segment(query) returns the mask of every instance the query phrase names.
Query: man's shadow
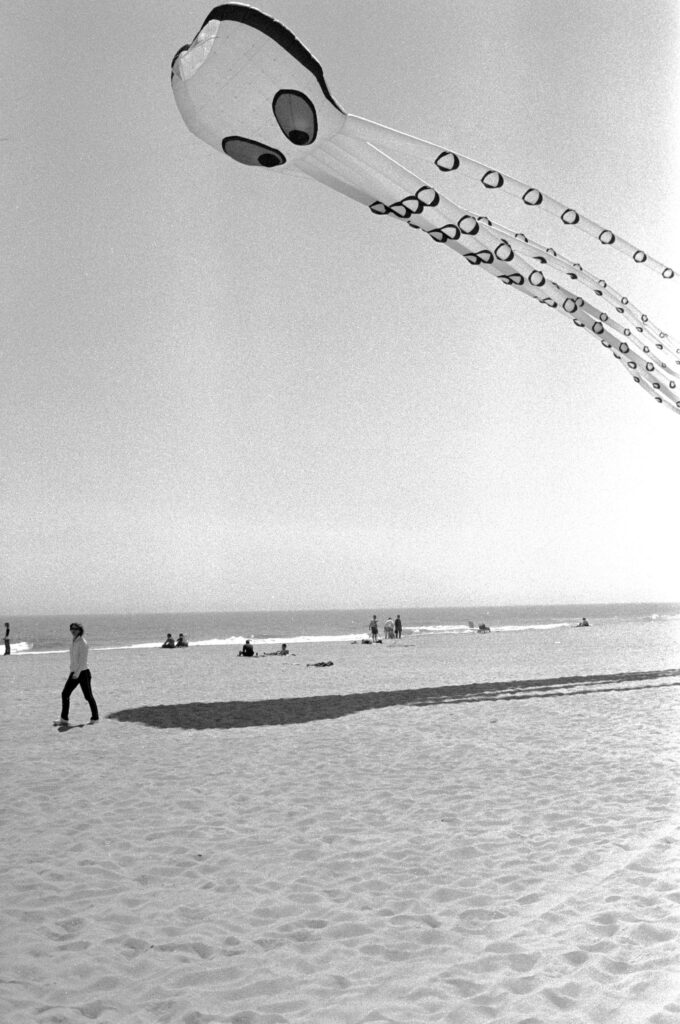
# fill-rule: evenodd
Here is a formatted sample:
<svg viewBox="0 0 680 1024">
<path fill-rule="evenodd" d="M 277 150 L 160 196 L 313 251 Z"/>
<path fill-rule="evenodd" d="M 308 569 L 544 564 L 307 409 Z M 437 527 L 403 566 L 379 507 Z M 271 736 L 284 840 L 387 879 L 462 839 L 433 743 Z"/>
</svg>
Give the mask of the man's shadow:
<svg viewBox="0 0 680 1024">
<path fill-rule="evenodd" d="M 487 701 L 513 700 L 576 696 L 635 689 L 646 689 L 680 685 L 680 668 L 654 671 L 565 677 L 552 679 L 520 680 L 472 685 L 451 685 L 389 691 L 377 691 L 245 701 L 233 701 L 145 706 L 120 710 L 107 715 L 109 719 L 167 729 L 227 729 L 299 724 L 342 717 L 364 711 L 406 705 L 421 707 L 445 703 L 475 703 Z M 663 679 L 672 680 L 667 682 L 643 682 Z"/>
</svg>

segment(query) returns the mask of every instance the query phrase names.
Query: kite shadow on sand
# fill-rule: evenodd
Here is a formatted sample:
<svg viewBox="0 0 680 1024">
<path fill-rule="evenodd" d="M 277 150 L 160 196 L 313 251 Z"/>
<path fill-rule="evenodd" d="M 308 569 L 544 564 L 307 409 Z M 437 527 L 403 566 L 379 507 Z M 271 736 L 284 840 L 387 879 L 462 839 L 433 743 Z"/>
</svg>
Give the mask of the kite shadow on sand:
<svg viewBox="0 0 680 1024">
<path fill-rule="evenodd" d="M 327 719 L 334 719 L 361 712 L 405 705 L 424 707 L 445 703 L 450 704 L 576 696 L 680 685 L 680 669 L 487 683 L 475 685 L 453 685 L 389 691 L 376 691 L 245 701 L 229 701 L 147 706 L 119 710 L 106 717 L 113 720 L 136 723 L 163 729 L 228 729 L 301 724 Z"/>
</svg>

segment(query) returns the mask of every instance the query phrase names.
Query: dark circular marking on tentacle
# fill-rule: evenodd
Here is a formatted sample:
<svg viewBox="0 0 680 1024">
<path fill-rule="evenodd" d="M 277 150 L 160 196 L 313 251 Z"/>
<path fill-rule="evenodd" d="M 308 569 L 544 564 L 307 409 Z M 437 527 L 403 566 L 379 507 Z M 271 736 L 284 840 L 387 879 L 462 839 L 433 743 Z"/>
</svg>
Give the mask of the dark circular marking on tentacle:
<svg viewBox="0 0 680 1024">
<path fill-rule="evenodd" d="M 376 201 L 369 205 L 369 208 L 371 212 L 377 215 L 385 215 L 389 213 L 390 209 L 383 203 L 379 201 Z"/>
<path fill-rule="evenodd" d="M 630 349 L 627 343 L 623 342 L 619 344 L 619 351 L 623 354 L 627 354 L 630 350 Z"/>
<path fill-rule="evenodd" d="M 565 311 L 570 314 L 576 313 L 578 308 L 577 304 L 573 298 L 569 297 L 570 298 L 565 299 L 562 305 Z"/>
<path fill-rule="evenodd" d="M 602 335 L 605 330 L 604 326 L 598 321 L 592 325 L 592 332 L 597 335 Z"/>
<path fill-rule="evenodd" d="M 514 251 L 510 245 L 504 240 L 502 240 L 494 251 L 495 256 L 499 261 L 508 262 L 514 258 Z"/>
<path fill-rule="evenodd" d="M 531 285 L 535 287 L 542 287 L 545 283 L 546 279 L 542 272 L 537 270 L 535 270 L 530 273 L 528 280 Z"/>
<path fill-rule="evenodd" d="M 500 275 L 499 278 L 503 283 L 511 285 L 522 286 L 525 282 L 524 276 L 518 273 L 514 273 L 507 275 Z"/>
<path fill-rule="evenodd" d="M 430 186 L 422 186 L 415 194 L 415 199 L 423 206 L 433 207 L 437 206 L 440 200 L 439 194 L 435 189 Z"/>
<path fill-rule="evenodd" d="M 662 272 L 662 277 L 666 279 L 672 279 L 675 275 L 674 270 L 667 266 Z"/>
<path fill-rule="evenodd" d="M 572 225 L 576 224 L 580 221 L 580 217 L 578 213 L 574 210 L 570 208 L 566 208 L 561 215 L 561 220 L 566 224 Z"/>
<path fill-rule="evenodd" d="M 641 314 L 641 320 L 643 323 L 647 323 L 649 318 L 648 317 L 645 313 Z"/>
<path fill-rule="evenodd" d="M 436 166 L 443 172 L 449 172 L 457 169 L 460 165 L 460 159 L 456 154 L 450 151 L 442 151 L 434 161 Z"/>
<path fill-rule="evenodd" d="M 434 241 L 441 243 L 445 243 L 451 240 L 456 240 L 460 238 L 460 231 L 456 224 L 447 224 L 437 228 L 428 230 L 427 232 Z"/>
<path fill-rule="evenodd" d="M 647 259 L 647 254 L 641 250 L 637 250 L 633 255 L 633 260 L 638 263 L 644 263 Z"/>
<path fill-rule="evenodd" d="M 501 188 L 504 184 L 504 178 L 498 171 L 492 170 L 488 170 L 483 176 L 481 180 L 482 185 L 488 189 L 494 189 Z"/>
<path fill-rule="evenodd" d="M 647 361 L 645 365 L 645 369 L 649 372 L 651 372 L 655 370 L 655 365 L 651 362 Z"/>
<path fill-rule="evenodd" d="M 549 297 L 544 298 L 539 300 L 541 304 L 545 304 L 551 308 L 557 308 L 557 302 L 553 299 Z"/>
<path fill-rule="evenodd" d="M 543 196 L 541 192 L 534 188 L 530 188 L 522 195 L 522 200 L 526 205 L 533 206 L 539 206 L 543 201 Z"/>
<path fill-rule="evenodd" d="M 602 244 L 607 245 L 611 245 L 616 241 L 616 237 L 612 231 L 606 229 L 601 232 L 599 236 L 599 240 Z"/>
<path fill-rule="evenodd" d="M 637 363 L 633 361 L 628 361 L 627 366 L 631 369 L 637 369 Z"/>
<path fill-rule="evenodd" d="M 520 232 L 514 234 L 514 237 L 523 242 L 528 243 L 528 239 L 526 235 Z"/>
<path fill-rule="evenodd" d="M 488 250 L 482 249 L 475 253 L 469 252 L 463 254 L 465 259 L 472 265 L 476 266 L 481 264 L 490 265 L 494 260 L 493 254 Z"/>
<path fill-rule="evenodd" d="M 463 234 L 470 235 L 476 235 L 479 231 L 479 224 L 475 217 L 469 214 L 465 214 L 458 220 L 458 226 Z"/>
</svg>

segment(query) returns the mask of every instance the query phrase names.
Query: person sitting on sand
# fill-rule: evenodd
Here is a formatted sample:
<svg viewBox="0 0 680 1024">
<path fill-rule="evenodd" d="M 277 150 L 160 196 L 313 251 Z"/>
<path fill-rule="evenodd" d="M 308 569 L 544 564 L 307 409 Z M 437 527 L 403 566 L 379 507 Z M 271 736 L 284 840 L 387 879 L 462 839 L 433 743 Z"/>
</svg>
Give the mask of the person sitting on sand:
<svg viewBox="0 0 680 1024">
<path fill-rule="evenodd" d="M 485 625 L 487 624 L 481 623 L 478 628 L 478 632 L 481 633 L 487 633 L 491 631 L 489 626 Z"/>
<path fill-rule="evenodd" d="M 185 638 L 183 633 L 180 633 L 175 646 L 178 648 L 183 647 L 189 647 L 187 640 Z"/>
<path fill-rule="evenodd" d="M 254 649 L 251 640 L 247 639 L 239 652 L 239 656 L 252 657 L 255 655 Z"/>
<path fill-rule="evenodd" d="M 582 627 L 587 627 L 590 625 L 588 621 L 585 617 L 582 617 L 581 621 L 577 624 L 577 626 Z"/>
<path fill-rule="evenodd" d="M 166 639 L 162 645 L 162 648 L 175 648 L 175 642 L 171 634 L 168 632 Z"/>
</svg>

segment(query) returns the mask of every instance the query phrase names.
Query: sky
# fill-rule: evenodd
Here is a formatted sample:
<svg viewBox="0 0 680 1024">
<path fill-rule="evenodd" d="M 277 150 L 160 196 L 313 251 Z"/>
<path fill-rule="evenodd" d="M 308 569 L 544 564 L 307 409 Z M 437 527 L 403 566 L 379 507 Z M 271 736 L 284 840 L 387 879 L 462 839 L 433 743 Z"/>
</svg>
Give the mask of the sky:
<svg viewBox="0 0 680 1024">
<path fill-rule="evenodd" d="M 236 164 L 187 132 L 168 81 L 171 57 L 196 34 L 211 6 L 186 0 L 14 4 L 1 0 L 0 219 L 5 255 L 0 268 L 1 618 L 18 615 L 680 600 L 680 547 L 677 542 L 680 417 L 653 402 L 598 343 L 560 317 L 480 272 L 443 247 L 318 184 Z M 259 8 L 289 27 L 320 61 L 331 92 L 345 110 L 454 149 L 546 190 L 678 269 L 680 259 L 680 9 L 674 0 L 363 0 L 263 0 Z M 499 219 L 555 247 L 610 281 L 668 331 L 678 333 L 680 287 L 606 249 L 515 203 Z M 450 197 L 494 217 L 493 198 L 455 184 Z"/>
</svg>

